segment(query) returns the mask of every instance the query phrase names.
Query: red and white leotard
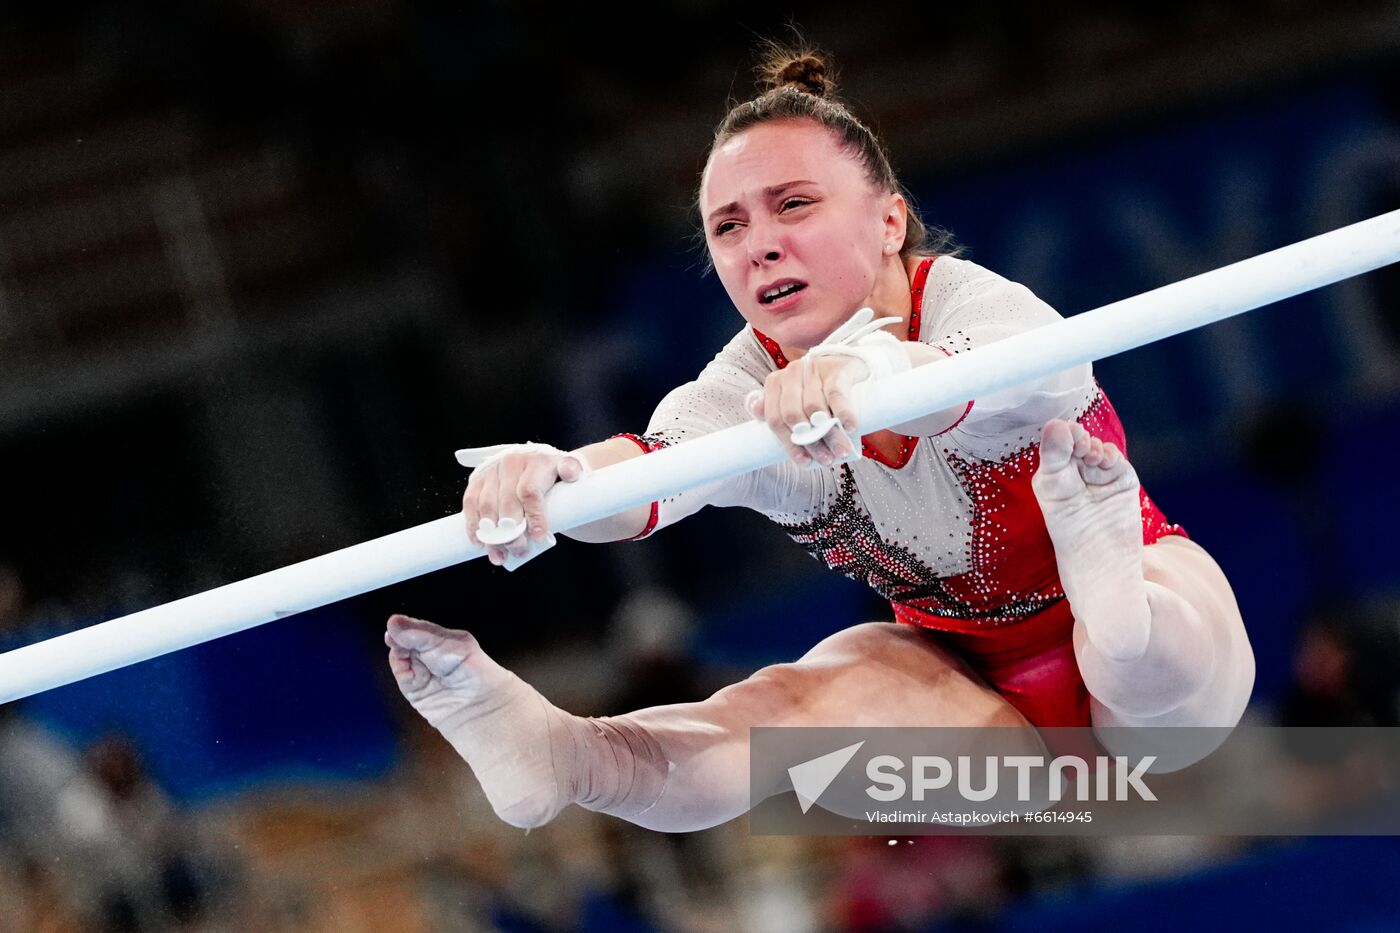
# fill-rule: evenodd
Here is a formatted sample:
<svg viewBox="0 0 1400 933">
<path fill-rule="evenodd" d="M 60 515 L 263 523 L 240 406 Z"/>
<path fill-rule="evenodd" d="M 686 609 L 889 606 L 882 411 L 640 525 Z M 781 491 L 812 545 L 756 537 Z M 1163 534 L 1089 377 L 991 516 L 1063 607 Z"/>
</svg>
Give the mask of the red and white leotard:
<svg viewBox="0 0 1400 933">
<path fill-rule="evenodd" d="M 936 436 L 905 438 L 898 460 L 889 460 L 867 443 L 860 461 L 831 468 L 805 469 L 786 461 L 657 502 L 643 537 L 708 505 L 746 507 L 762 512 L 829 567 L 866 584 L 891 601 L 897 621 L 934 629 L 1035 725 L 1089 725 L 1088 699 L 1069 642 L 1073 621 L 1058 578 L 1054 552 L 1030 481 L 1038 463 L 1038 436 L 1045 422 L 1054 418 L 1076 420 L 1096 436 L 1127 450 L 1121 423 L 1087 363 L 1049 377 L 969 402 L 961 419 Z M 913 280 L 908 340 L 921 340 L 951 355 L 1060 320 L 1058 313 L 1027 289 L 967 260 L 944 256 L 922 261 Z M 630 436 L 648 451 L 751 420 L 743 404 L 746 395 L 787 362 L 776 342 L 745 326 L 694 380 L 670 392 L 659 404 L 644 436 Z M 1141 496 L 1144 543 L 1184 531 L 1169 523 L 1144 492 Z"/>
</svg>

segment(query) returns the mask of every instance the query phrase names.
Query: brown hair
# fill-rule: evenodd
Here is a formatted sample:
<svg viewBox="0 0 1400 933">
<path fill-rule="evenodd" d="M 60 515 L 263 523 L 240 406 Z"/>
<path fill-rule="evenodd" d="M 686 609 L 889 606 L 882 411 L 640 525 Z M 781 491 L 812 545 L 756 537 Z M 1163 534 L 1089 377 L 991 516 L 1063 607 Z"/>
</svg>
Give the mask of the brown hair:
<svg viewBox="0 0 1400 933">
<path fill-rule="evenodd" d="M 923 223 L 910 196 L 897 179 L 881 142 L 866 125 L 856 118 L 834 92 L 836 86 L 834 69 L 822 54 L 800 40 L 793 48 L 770 40 L 761 47 L 761 61 L 756 68 L 761 92 L 753 99 L 733 106 L 716 128 L 705 165 L 716 148 L 738 134 L 757 125 L 786 120 L 810 120 L 832 132 L 840 145 L 863 165 L 868 180 L 875 188 L 903 195 L 907 208 L 906 238 L 899 254 L 905 258 L 914 255 L 954 255 L 961 251 L 947 231 Z M 702 223 L 699 233 L 700 243 L 705 243 L 705 231 Z M 713 268 L 706 250 L 705 270 Z M 694 210 L 699 213 L 697 193 Z"/>
</svg>

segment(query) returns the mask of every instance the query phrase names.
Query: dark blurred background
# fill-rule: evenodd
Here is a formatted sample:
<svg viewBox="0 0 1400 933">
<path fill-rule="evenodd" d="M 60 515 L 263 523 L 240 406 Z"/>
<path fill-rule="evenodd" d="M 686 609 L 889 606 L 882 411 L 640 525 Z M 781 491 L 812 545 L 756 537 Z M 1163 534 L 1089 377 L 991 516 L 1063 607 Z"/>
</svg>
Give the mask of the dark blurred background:
<svg viewBox="0 0 1400 933">
<path fill-rule="evenodd" d="M 749 97 L 754 45 L 797 24 L 838 61 L 845 98 L 882 134 L 927 220 L 951 230 L 973 260 L 1026 284 L 1067 316 L 1400 206 L 1400 3 L 1305 0 L 1075 6 L 862 4 L 654 3 L 640 11 L 397 0 L 215 0 L 137 4 L 63 1 L 0 9 L 0 456 L 8 499 L 0 527 L 0 648 L 17 646 L 455 512 L 465 481 L 454 448 L 533 439 L 571 447 L 644 426 L 663 393 L 694 375 L 742 323 L 696 250 L 690 204 L 713 127 L 731 100 Z M 579 811 L 526 838 L 493 820 L 469 773 L 399 699 L 382 660 L 383 619 L 394 610 L 469 629 L 562 707 L 593 715 L 694 698 L 889 608 L 825 571 L 758 516 L 711 510 L 642 544 L 561 546 L 512 575 L 477 562 L 10 705 L 0 728 L 0 929 L 871 930 L 1066 928 L 1086 909 L 1139 926 L 1229 928 L 1253 921 L 1377 930 L 1400 916 L 1392 885 L 1400 848 L 1386 841 L 1132 840 L 776 840 L 748 836 L 741 820 L 711 832 L 667 838 Z M 1395 439 L 1400 430 L 1400 276 L 1393 267 L 1096 364 L 1147 490 L 1221 562 L 1235 587 L 1259 659 L 1255 722 L 1395 725 L 1400 684 Z"/>
</svg>

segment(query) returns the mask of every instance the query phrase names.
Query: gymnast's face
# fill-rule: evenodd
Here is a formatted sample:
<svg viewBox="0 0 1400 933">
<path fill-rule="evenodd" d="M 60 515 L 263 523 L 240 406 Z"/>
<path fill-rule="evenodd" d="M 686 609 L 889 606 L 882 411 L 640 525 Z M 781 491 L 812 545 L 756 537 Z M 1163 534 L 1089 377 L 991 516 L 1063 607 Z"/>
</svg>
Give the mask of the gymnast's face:
<svg viewBox="0 0 1400 933">
<path fill-rule="evenodd" d="M 787 121 L 758 125 L 731 138 L 713 152 L 702 178 L 699 203 L 713 264 L 730 298 L 745 320 L 787 349 L 805 349 L 815 345 L 859 308 L 868 304 L 880 312 L 902 314 L 902 307 L 881 307 L 897 300 L 908 306 L 908 279 L 898 253 L 904 237 L 905 209 L 900 195 L 880 191 L 868 181 L 856 157 L 842 150 L 833 133 L 811 121 Z"/>
</svg>

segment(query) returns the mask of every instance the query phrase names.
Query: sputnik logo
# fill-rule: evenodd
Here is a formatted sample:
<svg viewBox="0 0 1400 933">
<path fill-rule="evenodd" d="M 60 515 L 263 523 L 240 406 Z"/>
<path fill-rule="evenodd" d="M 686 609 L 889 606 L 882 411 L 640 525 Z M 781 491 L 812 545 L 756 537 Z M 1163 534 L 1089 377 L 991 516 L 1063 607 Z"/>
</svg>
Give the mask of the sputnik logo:
<svg viewBox="0 0 1400 933">
<path fill-rule="evenodd" d="M 788 768 L 788 774 L 801 806 L 801 810 L 804 815 L 841 772 L 864 743 L 863 741 Z"/>
</svg>

